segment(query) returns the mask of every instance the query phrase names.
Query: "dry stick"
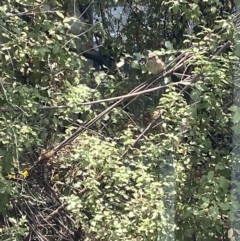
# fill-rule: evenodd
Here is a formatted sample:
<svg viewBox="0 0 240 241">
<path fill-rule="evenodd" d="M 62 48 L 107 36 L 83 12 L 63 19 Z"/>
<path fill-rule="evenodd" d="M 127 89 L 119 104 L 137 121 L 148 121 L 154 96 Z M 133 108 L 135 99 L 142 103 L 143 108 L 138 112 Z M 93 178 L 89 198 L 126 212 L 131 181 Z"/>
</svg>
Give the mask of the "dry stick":
<svg viewBox="0 0 240 241">
<path fill-rule="evenodd" d="M 159 118 L 152 120 L 152 122 L 147 126 L 145 130 L 141 133 L 133 144 L 132 147 L 135 147 L 138 141 L 145 135 L 147 135 L 156 122 L 162 117 L 160 116 Z M 215 56 L 216 56 L 224 52 L 230 45 L 230 41 L 229 41 L 223 45 L 214 55 Z M 194 76 L 192 80 L 191 79 L 191 84 L 194 83 L 196 83 L 201 74 L 196 74 L 198 75 Z M 180 94 L 184 94 L 188 89 L 190 86 L 191 85 L 186 85 L 180 92 Z M 130 148 L 130 147 L 123 153 L 122 157 L 125 157 Z M 210 60 L 214 57 L 212 57 L 208 60 Z M 184 79 L 183 82 L 185 82 Z"/>
</svg>

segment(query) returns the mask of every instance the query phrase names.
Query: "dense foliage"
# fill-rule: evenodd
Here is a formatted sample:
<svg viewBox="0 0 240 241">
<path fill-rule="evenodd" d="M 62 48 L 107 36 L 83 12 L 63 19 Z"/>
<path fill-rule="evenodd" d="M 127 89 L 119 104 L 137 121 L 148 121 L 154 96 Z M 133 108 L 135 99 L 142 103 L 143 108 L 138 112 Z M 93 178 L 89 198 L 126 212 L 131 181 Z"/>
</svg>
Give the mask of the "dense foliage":
<svg viewBox="0 0 240 241">
<path fill-rule="evenodd" d="M 231 114 L 234 113 L 234 132 L 238 134 L 239 113 L 238 102 L 232 106 L 233 82 L 234 76 L 238 78 L 234 68 L 239 56 L 237 27 L 239 18 L 233 2 L 216 0 L 206 1 L 144 1 L 111 1 L 103 0 L 94 2 L 57 0 L 45 1 L 33 0 L 13 1 L 3 0 L 0 9 L 0 56 L 1 60 L 0 101 L 0 240 L 116 240 L 177 240 L 192 241 L 233 239 L 240 231 L 237 223 L 238 199 L 238 158 L 233 159 L 231 154 L 232 144 Z M 159 54 L 167 66 L 164 75 L 151 76 L 138 62 L 149 49 Z M 92 57 L 94 45 L 98 45 L 98 57 Z M 231 192 L 231 171 L 234 179 Z M 117 14 L 119 4 L 122 10 Z M 118 25 L 123 20 L 124 25 Z M 235 145 L 238 151 L 238 141 Z"/>
</svg>

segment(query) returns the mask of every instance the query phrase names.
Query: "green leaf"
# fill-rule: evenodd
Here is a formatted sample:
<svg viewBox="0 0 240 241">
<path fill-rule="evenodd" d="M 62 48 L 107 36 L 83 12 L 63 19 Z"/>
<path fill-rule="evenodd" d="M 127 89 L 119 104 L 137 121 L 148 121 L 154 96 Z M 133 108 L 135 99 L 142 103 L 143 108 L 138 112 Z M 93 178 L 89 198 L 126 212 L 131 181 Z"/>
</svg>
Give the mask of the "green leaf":
<svg viewBox="0 0 240 241">
<path fill-rule="evenodd" d="M 65 18 L 63 14 L 59 11 L 56 11 L 56 13 L 60 18 L 64 19 Z"/>
<path fill-rule="evenodd" d="M 134 212 L 130 211 L 132 212 L 129 212 L 128 216 L 131 218 L 135 217 L 136 215 L 135 216 Z"/>
<path fill-rule="evenodd" d="M 46 4 L 43 4 L 41 7 L 42 12 L 48 11 L 52 10 L 51 9 L 50 5 Z"/>
<path fill-rule="evenodd" d="M 166 41 L 165 44 L 165 46 L 168 48 L 166 49 L 173 50 L 173 44 L 169 41 Z"/>
<path fill-rule="evenodd" d="M 214 171 L 209 171 L 207 175 L 207 177 L 208 181 L 212 181 L 214 176 Z"/>
<path fill-rule="evenodd" d="M 118 61 L 117 66 L 118 68 L 122 67 L 124 64 L 124 60 L 123 60 L 119 62 Z"/>
<path fill-rule="evenodd" d="M 232 239 L 234 233 L 234 229 L 232 228 L 231 227 L 228 231 L 228 238 L 231 239 Z"/>
<path fill-rule="evenodd" d="M 215 206 L 212 206 L 210 207 L 208 212 L 211 217 L 216 220 L 217 219 L 219 214 L 219 210 L 217 206 L 213 205 Z"/>
<path fill-rule="evenodd" d="M 224 211 L 226 211 L 230 209 L 230 205 L 226 203 L 219 203 L 220 208 Z"/>
</svg>

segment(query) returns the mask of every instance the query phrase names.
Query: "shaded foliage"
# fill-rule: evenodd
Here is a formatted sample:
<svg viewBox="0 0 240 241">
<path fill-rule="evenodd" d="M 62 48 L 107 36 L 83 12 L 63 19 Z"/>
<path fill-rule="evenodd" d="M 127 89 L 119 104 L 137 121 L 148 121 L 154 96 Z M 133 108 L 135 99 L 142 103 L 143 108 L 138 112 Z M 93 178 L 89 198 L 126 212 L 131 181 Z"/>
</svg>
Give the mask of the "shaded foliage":
<svg viewBox="0 0 240 241">
<path fill-rule="evenodd" d="M 44 2 L 27 0 L 11 3 L 5 0 L 0 8 L 1 63 L 0 98 L 0 188 L 1 192 L 0 209 L 0 240 L 172 240 L 226 240 L 233 237 L 238 230 L 237 224 L 232 230 L 230 225 L 236 218 L 230 204 L 231 153 L 231 113 L 228 109 L 232 102 L 234 67 L 238 59 L 233 50 L 239 45 L 235 38 L 237 32 L 235 25 L 239 18 L 237 13 L 233 13 L 235 7 L 232 1 L 164 1 L 117 1 L 123 7 L 117 16 L 118 6 L 110 1 L 99 1 L 95 3 L 72 1 L 54 1 Z M 150 77 L 145 67 L 139 65 L 139 61 L 148 49 L 154 50 L 167 63 L 166 73 Z M 238 108 L 232 107 L 234 114 L 234 131 L 238 130 Z M 94 70 L 92 60 L 103 66 L 104 71 Z M 94 41 L 97 46 L 98 55 L 92 51 Z M 107 65 L 105 57 L 112 63 Z M 238 162 L 233 159 L 233 163 L 236 167 Z M 232 201 L 238 202 L 236 195 Z"/>
</svg>

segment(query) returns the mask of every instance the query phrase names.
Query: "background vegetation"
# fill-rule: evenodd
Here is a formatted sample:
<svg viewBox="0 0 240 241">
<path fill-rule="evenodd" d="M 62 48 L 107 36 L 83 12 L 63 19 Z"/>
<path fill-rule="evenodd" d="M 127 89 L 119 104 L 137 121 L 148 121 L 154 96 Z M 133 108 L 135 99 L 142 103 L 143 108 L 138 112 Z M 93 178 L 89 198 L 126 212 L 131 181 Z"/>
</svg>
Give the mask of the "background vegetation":
<svg viewBox="0 0 240 241">
<path fill-rule="evenodd" d="M 202 241 L 237 240 L 239 232 L 238 217 L 239 176 L 238 139 L 239 127 L 238 74 L 235 69 L 239 54 L 238 45 L 238 10 L 232 1 L 171 1 L 140 0 L 136 1 L 118 1 L 72 2 L 63 0 L 35 1 L 30 0 L 14 1 L 3 0 L 0 9 L 0 42 L 1 46 L 0 87 L 0 240 L 9 240 L 62 240 L 137 240 L 191 240 Z M 157 51 L 167 65 L 165 76 L 151 76 L 137 62 L 148 49 Z M 117 17 L 111 10 L 118 11 L 117 5 L 124 6 Z M 232 111 L 235 139 L 232 149 Z M 236 87 L 235 97 L 236 103 L 232 103 L 234 79 Z M 97 45 L 99 52 L 98 58 L 92 56 Z M 125 22 L 124 26 L 118 26 L 122 17 Z M 113 36 L 111 26 L 116 26 Z M 93 60 L 98 69 L 92 68 Z M 231 152 L 235 149 L 233 159 Z"/>
</svg>

